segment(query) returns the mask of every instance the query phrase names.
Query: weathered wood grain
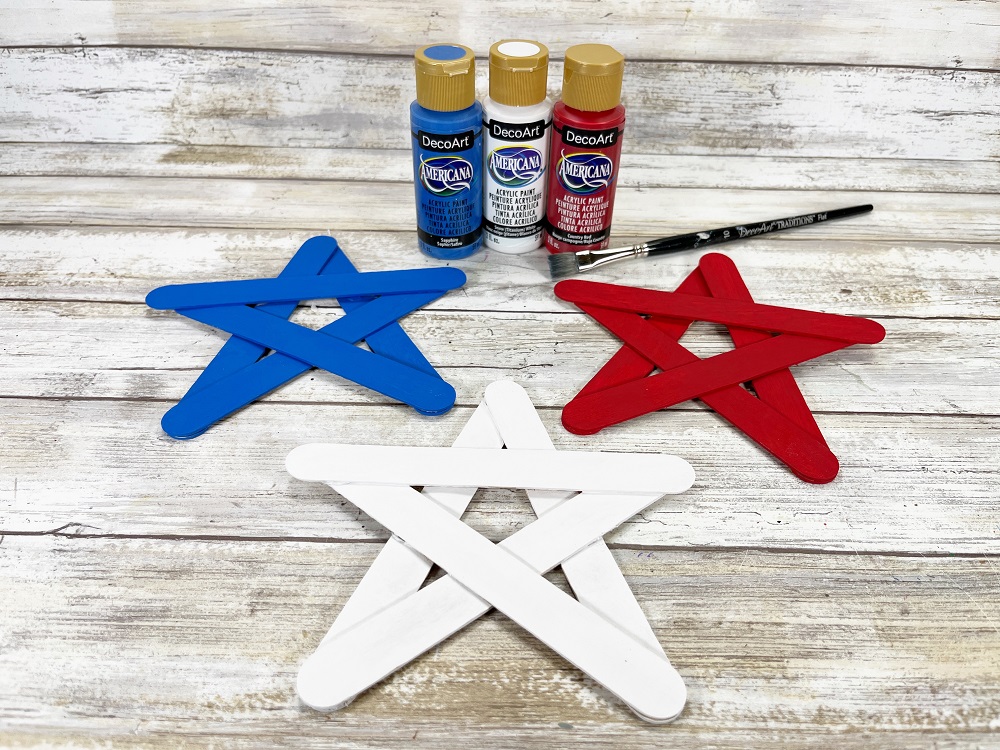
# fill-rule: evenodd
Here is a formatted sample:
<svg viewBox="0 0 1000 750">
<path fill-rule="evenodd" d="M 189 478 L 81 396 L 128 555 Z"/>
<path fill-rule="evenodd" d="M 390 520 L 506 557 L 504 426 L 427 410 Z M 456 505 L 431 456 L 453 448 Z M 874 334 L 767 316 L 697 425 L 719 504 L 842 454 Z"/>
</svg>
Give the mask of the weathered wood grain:
<svg viewBox="0 0 1000 750">
<path fill-rule="evenodd" d="M 407 407 L 349 404 L 257 404 L 191 441 L 176 441 L 161 433 L 158 422 L 167 405 L 161 401 L 0 399 L 0 422 L 4 427 L 4 461 L 0 481 L 0 527 L 2 531 L 44 533 L 60 528 L 67 534 L 161 535 L 372 540 L 385 538 L 386 532 L 324 486 L 294 481 L 283 467 L 286 454 L 297 445 L 316 441 L 401 445 L 449 446 L 472 411 L 460 406 L 440 418 L 419 418 Z M 996 467 L 1000 459 L 1000 418 L 897 415 L 819 414 L 818 421 L 843 468 L 831 485 L 805 485 L 716 415 L 701 411 L 672 411 L 611 428 L 593 437 L 572 436 L 560 427 L 558 410 L 544 409 L 541 416 L 559 449 L 664 452 L 683 456 L 696 468 L 696 486 L 683 495 L 661 501 L 608 537 L 612 543 L 660 548 L 770 548 L 856 552 L 961 553 L 997 552 L 1000 529 L 996 508 Z M 468 515 L 472 523 L 495 539 L 504 537 L 528 518 L 529 508 L 520 493 L 497 490 L 483 493 Z M 82 377 L 79 393 L 86 394 L 87 377 Z"/>
<path fill-rule="evenodd" d="M 736 261 L 753 295 L 767 303 L 853 315 L 876 316 L 1000 318 L 1000 245 L 935 242 L 815 240 L 815 228 L 730 244 L 723 250 Z M 0 247 L 6 248 L 0 280 L 0 297 L 5 299 L 88 300 L 140 303 L 152 288 L 168 283 L 194 282 L 276 275 L 310 232 L 290 230 L 182 230 L 42 227 L 18 229 L 0 227 Z M 439 310 L 501 310 L 511 312 L 550 312 L 571 310 L 552 295 L 544 252 L 512 257 L 483 252 L 460 263 L 472 282 L 431 306 Z M 337 230 L 333 232 L 361 271 L 433 266 L 438 263 L 417 251 L 414 232 L 353 232 Z M 698 252 L 615 265 L 581 278 L 672 290 L 696 264 Z M 677 229 L 687 231 L 699 228 L 692 223 Z M 632 242 L 637 237 L 618 234 L 623 241 Z"/>
<path fill-rule="evenodd" d="M 1000 317 L 1000 132 L 1000 19 L 995 3 L 829 0 L 816 4 L 565 0 L 557 6 L 430 0 L 422 6 L 331 0 L 242 0 L 217 8 L 191 0 L 0 0 L 0 259 L 0 747 L 593 747 L 986 748 L 1000 737 L 1000 517 L 996 509 L 1000 430 L 997 321 Z M 405 108 L 413 95 L 410 52 L 421 41 L 457 37 L 482 53 L 494 38 L 525 35 L 526 18 L 558 56 L 570 42 L 609 41 L 626 51 L 629 122 L 615 237 L 622 241 L 870 201 L 874 215 L 727 247 L 760 301 L 883 319 L 890 337 L 877 347 L 853 348 L 796 369 L 843 471 L 829 486 L 805 485 L 712 413 L 690 403 L 586 438 L 562 430 L 557 409 L 613 348 L 612 338 L 552 296 L 543 253 L 514 258 L 482 254 L 461 263 L 471 282 L 405 324 L 459 391 L 459 406 L 443 418 L 423 418 L 328 375 L 312 374 L 187 443 L 163 436 L 158 419 L 220 345 L 219 333 L 141 305 L 145 292 L 163 283 L 274 275 L 308 235 L 332 231 L 362 270 L 436 265 L 415 250 Z M 423 445 L 450 445 L 489 381 L 511 376 L 526 386 L 559 448 L 678 453 L 692 462 L 699 478 L 690 492 L 661 502 L 608 537 L 615 554 L 691 692 L 688 710 L 674 727 L 648 728 L 504 618 L 493 614 L 334 716 L 307 712 L 293 698 L 294 676 L 388 534 L 328 488 L 294 481 L 282 466 L 290 448 L 314 440 Z M 466 519 L 496 541 L 531 520 L 524 493 L 496 488 L 479 492 Z M 697 261 L 689 254 L 611 268 L 591 279 L 672 289 Z M 700 325 L 686 341 L 703 356 L 723 347 L 719 331 Z M 314 324 L 337 313 L 323 301 L 296 318 Z"/>
<path fill-rule="evenodd" d="M 369 181 L 376 175 L 379 182 L 413 182 L 412 156 L 409 150 L 375 149 L 220 146 L 181 146 L 160 144 L 14 143 L 1 145 L 0 176 L 177 177 Z M 996 193 L 1000 184 L 1000 161 L 962 161 L 950 160 L 769 157 L 765 156 L 702 156 L 625 153 L 622 158 L 619 184 L 630 187 L 735 188 L 771 190 Z"/>
<path fill-rule="evenodd" d="M 293 692 L 295 670 L 317 642 L 377 552 L 374 545 L 65 539 L 6 536 L 0 546 L 0 577 L 6 590 L 19 593 L 0 608 L 0 738 L 10 747 L 94 744 L 113 747 L 338 747 L 633 747 L 651 750 L 669 745 L 719 747 L 918 747 L 980 748 L 990 746 L 1000 707 L 1000 637 L 997 558 L 915 558 L 628 550 L 613 552 L 667 652 L 689 686 L 688 706 L 677 722 L 665 728 L 643 725 L 599 688 L 499 614 L 490 614 L 336 713 L 324 716 L 299 706 Z"/>
<path fill-rule="evenodd" d="M 808 10 L 794 3 L 775 1 L 742 4 L 711 0 L 694 3 L 665 0 L 594 4 L 578 0 L 568 0 L 539 12 L 538 6 L 512 0 L 464 2 L 460 5 L 442 0 L 429 0 L 418 7 L 396 0 L 373 3 L 350 0 L 244 0 L 215 8 L 195 0 L 145 0 L 141 3 L 118 0 L 52 0 L 9 4 L 0 29 L 1 45 L 115 45 L 267 48 L 371 54 L 411 54 L 416 45 L 444 39 L 462 41 L 483 55 L 495 40 L 536 35 L 559 57 L 568 45 L 589 42 L 614 44 L 631 59 L 667 59 L 845 63 L 987 68 L 1000 66 L 1000 51 L 996 45 L 997 13 L 991 2 L 946 2 L 930 5 L 911 0 L 874 5 L 858 0 L 826 0 L 810 4 Z"/>
<path fill-rule="evenodd" d="M 157 313 L 143 306 L 76 303 L 0 302 L 0 351 L 11 356 L 0 360 L 0 397 L 155 399 L 177 401 L 220 348 L 227 335 L 172 313 Z M 813 408 L 818 411 L 979 415 L 1000 414 L 1000 350 L 995 321 L 892 319 L 882 320 L 888 332 L 886 340 L 875 346 L 855 346 L 797 366 L 794 371 Z M 583 314 L 424 311 L 409 316 L 403 325 L 445 379 L 456 387 L 461 405 L 476 406 L 490 381 L 514 378 L 530 389 L 532 400 L 539 406 L 562 408 L 621 344 L 618 340 Z M 313 372 L 268 397 L 277 401 L 321 404 L 394 402 L 327 373 Z M 706 357 L 733 348 L 724 328 L 699 323 L 685 337 L 683 343 L 698 356 Z M 315 329 L 335 319 L 339 309 L 301 309 L 294 321 Z"/>
<path fill-rule="evenodd" d="M 414 96 L 412 62 L 407 58 L 234 51 L 114 48 L 68 49 L 9 49 L 4 55 L 0 81 L 6 88 L 0 107 L 0 141 L 109 142 L 272 147 L 408 148 L 407 106 Z M 624 148 L 631 153 L 991 160 L 1000 155 L 1000 142 L 995 125 L 1000 111 L 1000 72 L 824 66 L 658 62 L 634 64 L 625 79 L 623 98 L 630 112 Z M 554 64 L 550 78 L 554 95 L 561 79 L 561 66 Z M 480 65 L 480 92 L 485 92 L 485 67 Z"/>
<path fill-rule="evenodd" d="M 195 227 L 277 229 L 410 231 L 416 223 L 412 185 L 401 183 L 231 179 L 1 177 L 0 192 L 7 198 L 0 206 L 0 224 Z M 896 240 L 997 241 L 996 225 L 1000 215 L 1000 194 L 888 193 L 841 191 L 802 191 L 624 187 L 617 191 L 613 224 L 619 234 L 641 234 L 654 237 L 712 227 L 757 221 L 865 203 L 877 204 L 877 211 L 862 217 L 812 226 L 794 233 L 814 238 L 879 240 L 890 236 Z"/>
</svg>

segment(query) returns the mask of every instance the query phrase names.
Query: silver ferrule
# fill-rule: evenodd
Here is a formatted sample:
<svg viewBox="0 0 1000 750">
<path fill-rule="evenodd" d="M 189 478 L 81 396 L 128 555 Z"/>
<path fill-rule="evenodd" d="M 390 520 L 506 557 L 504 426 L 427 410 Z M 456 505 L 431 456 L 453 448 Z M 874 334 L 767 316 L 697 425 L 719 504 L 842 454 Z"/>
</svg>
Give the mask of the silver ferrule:
<svg viewBox="0 0 1000 750">
<path fill-rule="evenodd" d="M 580 254 L 580 260 L 579 265 L 580 271 L 586 271 L 613 262 L 629 258 L 648 256 L 649 248 L 645 242 L 634 246 L 592 251 Z"/>
</svg>

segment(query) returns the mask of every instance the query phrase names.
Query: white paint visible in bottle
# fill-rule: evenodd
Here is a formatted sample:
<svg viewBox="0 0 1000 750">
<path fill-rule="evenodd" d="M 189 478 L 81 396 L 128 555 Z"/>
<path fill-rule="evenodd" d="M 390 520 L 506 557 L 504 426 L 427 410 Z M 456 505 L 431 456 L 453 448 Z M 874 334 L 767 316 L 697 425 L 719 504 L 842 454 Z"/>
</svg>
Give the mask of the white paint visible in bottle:
<svg viewBox="0 0 1000 750">
<path fill-rule="evenodd" d="M 504 253 L 518 254 L 537 249 L 543 244 L 543 224 L 546 208 L 546 193 L 549 146 L 553 103 L 544 96 L 549 51 L 541 44 L 524 40 L 497 42 L 490 50 L 490 95 L 483 99 L 484 119 L 484 224 L 483 239 L 488 248 Z"/>
</svg>

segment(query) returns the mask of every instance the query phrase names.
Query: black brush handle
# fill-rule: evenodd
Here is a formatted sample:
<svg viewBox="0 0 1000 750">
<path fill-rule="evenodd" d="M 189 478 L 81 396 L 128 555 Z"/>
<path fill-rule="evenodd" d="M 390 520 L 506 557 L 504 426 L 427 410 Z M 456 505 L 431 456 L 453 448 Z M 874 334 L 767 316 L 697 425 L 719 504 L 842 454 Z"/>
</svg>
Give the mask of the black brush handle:
<svg viewBox="0 0 1000 750">
<path fill-rule="evenodd" d="M 851 207 L 807 214 L 745 225 L 739 225 L 657 239 L 645 243 L 649 256 L 653 256 L 704 247 L 781 231 L 854 216 L 870 212 L 874 209 L 870 203 Z"/>
</svg>

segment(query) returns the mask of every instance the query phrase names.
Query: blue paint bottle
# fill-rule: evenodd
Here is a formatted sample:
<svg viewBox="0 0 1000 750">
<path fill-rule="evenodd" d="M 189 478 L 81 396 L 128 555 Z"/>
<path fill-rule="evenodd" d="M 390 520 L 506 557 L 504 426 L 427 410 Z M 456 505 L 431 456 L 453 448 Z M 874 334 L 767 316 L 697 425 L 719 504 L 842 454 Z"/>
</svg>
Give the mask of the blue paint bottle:
<svg viewBox="0 0 1000 750">
<path fill-rule="evenodd" d="M 415 54 L 416 84 L 417 99 L 410 105 L 410 114 L 419 247 L 424 253 L 439 259 L 459 259 L 473 254 L 481 248 L 482 206 L 482 108 L 475 97 L 475 59 L 470 48 L 453 44 L 435 44 L 422 47 Z"/>
</svg>

